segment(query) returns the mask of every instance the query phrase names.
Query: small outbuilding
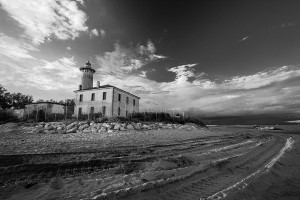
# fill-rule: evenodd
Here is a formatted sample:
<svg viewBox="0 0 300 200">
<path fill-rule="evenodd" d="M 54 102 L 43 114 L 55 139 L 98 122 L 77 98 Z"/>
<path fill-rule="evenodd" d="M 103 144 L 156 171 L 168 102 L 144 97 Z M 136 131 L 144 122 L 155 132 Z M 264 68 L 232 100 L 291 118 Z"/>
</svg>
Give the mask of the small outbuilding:
<svg viewBox="0 0 300 200">
<path fill-rule="evenodd" d="M 33 103 L 25 105 L 25 110 L 24 114 L 25 114 L 27 119 L 45 120 L 45 121 L 50 119 L 63 118 L 65 111 L 65 105 L 63 104 L 51 102 L 36 102 L 38 103 Z"/>
</svg>

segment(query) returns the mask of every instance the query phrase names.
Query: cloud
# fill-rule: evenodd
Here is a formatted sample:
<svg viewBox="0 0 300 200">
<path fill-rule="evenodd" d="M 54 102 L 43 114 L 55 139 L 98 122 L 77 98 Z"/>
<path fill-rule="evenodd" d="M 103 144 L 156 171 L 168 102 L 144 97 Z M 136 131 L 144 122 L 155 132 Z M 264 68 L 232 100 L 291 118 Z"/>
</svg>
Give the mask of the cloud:
<svg viewBox="0 0 300 200">
<path fill-rule="evenodd" d="M 106 35 L 106 31 L 104 29 L 100 29 L 100 31 L 101 37 L 105 37 Z"/>
<path fill-rule="evenodd" d="M 170 82 L 157 82 L 146 77 L 147 71 L 138 67 L 138 73 L 124 73 L 121 71 L 122 76 L 117 76 L 113 73 L 98 77 L 103 84 L 111 84 L 129 91 L 141 97 L 141 110 L 153 108 L 192 111 L 203 117 L 228 116 L 238 116 L 260 114 L 282 114 L 287 113 L 300 114 L 300 104 L 299 100 L 300 89 L 298 86 L 300 83 L 300 69 L 296 66 L 283 66 L 266 70 L 249 75 L 232 77 L 222 82 L 218 83 L 207 78 L 205 73 L 196 71 L 197 63 L 188 64 L 171 67 L 168 71 L 175 73 L 176 75 L 174 80 Z"/>
<path fill-rule="evenodd" d="M 140 76 L 146 78 L 147 76 L 146 75 L 146 71 L 141 71 L 140 74 Z"/>
<path fill-rule="evenodd" d="M 80 32 L 87 32 L 88 28 L 85 24 L 87 20 L 87 15 L 83 11 L 79 9 L 77 1 L 65 0 L 58 1 L 52 0 L 45 1 L 33 0 L 28 1 L 18 0 L 10 1 L 12 0 L 0 0 L 3 9 L 8 12 L 11 17 L 18 22 L 19 26 L 24 29 L 24 35 L 30 39 L 36 45 L 43 43 L 47 40 L 51 40 L 53 38 L 64 40 L 70 39 L 74 39 L 79 36 Z"/>
<path fill-rule="evenodd" d="M 134 73 L 141 68 L 147 64 L 155 61 L 160 59 L 164 59 L 164 57 L 157 58 L 153 56 L 155 51 L 156 51 L 154 43 L 152 43 L 149 39 L 146 46 L 139 44 L 134 48 L 128 48 L 121 45 L 118 41 L 114 45 L 114 50 L 111 52 L 105 52 L 103 56 L 96 56 L 97 62 L 100 67 L 99 71 L 103 76 L 108 74 L 113 75 L 119 77 L 123 77 L 124 75 Z"/>
<path fill-rule="evenodd" d="M 285 122 L 292 123 L 296 123 L 300 124 L 300 120 L 294 120 L 292 121 L 287 121 Z"/>
<path fill-rule="evenodd" d="M 268 70 L 260 72 L 257 73 L 252 75 L 246 76 L 237 76 L 225 81 L 224 86 L 229 87 L 243 88 L 246 89 L 256 88 L 268 85 L 275 82 L 279 82 L 295 77 L 299 76 L 300 72 L 300 69 L 296 67 L 290 66 L 284 66 L 282 67 Z"/>
<path fill-rule="evenodd" d="M 247 36 L 243 37 L 243 38 L 239 40 L 241 42 L 249 39 L 249 36 Z"/>
<path fill-rule="evenodd" d="M 94 37 L 99 36 L 98 30 L 97 29 L 93 29 L 92 31 L 91 29 L 90 36 L 90 37 Z"/>
<path fill-rule="evenodd" d="M 2 33 L 0 33 L 0 51 L 2 56 L 5 56 L 9 58 L 13 58 L 17 60 L 26 59 L 35 59 L 28 53 L 31 51 L 39 51 L 32 45 L 23 40 L 18 40 L 12 37 L 10 37 Z"/>
<path fill-rule="evenodd" d="M 62 57 L 50 62 L 42 59 L 38 59 L 32 55 L 33 52 L 38 51 L 35 47 L 27 43 L 23 40 L 13 38 L 1 33 L 0 36 L 0 63 L 1 67 L 0 69 L 1 83 L 9 90 L 14 92 L 22 90 L 22 93 L 26 92 L 36 97 L 43 98 L 43 96 L 50 96 L 59 98 L 60 97 L 54 94 L 61 94 L 73 96 L 72 91 L 76 89 L 80 78 L 80 72 L 74 59 L 74 57 Z M 50 91 L 52 92 L 45 92 L 45 90 Z"/>
</svg>

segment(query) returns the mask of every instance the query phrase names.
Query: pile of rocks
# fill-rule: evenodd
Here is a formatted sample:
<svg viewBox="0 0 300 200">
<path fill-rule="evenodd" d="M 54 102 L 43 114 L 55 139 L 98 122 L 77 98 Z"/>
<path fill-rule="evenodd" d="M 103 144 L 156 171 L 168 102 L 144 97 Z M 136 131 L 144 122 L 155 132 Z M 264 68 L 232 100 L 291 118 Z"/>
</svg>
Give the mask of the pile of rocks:
<svg viewBox="0 0 300 200">
<path fill-rule="evenodd" d="M 116 131 L 137 130 L 146 130 L 169 129 L 180 129 L 191 130 L 201 128 L 195 124 L 187 124 L 183 125 L 181 124 L 159 123 L 136 123 L 132 122 L 128 123 L 117 123 L 113 122 L 109 123 L 105 123 L 83 122 L 73 122 L 67 125 L 63 122 L 48 122 L 50 123 L 40 122 L 35 127 L 35 133 L 56 134 L 63 134 L 80 132 L 83 133 L 91 133 L 89 132 L 95 133 L 108 132 L 108 133 Z"/>
<path fill-rule="evenodd" d="M 281 130 L 283 129 L 275 127 L 269 126 L 259 126 L 255 125 L 254 127 L 253 125 L 253 128 L 263 130 Z"/>
</svg>

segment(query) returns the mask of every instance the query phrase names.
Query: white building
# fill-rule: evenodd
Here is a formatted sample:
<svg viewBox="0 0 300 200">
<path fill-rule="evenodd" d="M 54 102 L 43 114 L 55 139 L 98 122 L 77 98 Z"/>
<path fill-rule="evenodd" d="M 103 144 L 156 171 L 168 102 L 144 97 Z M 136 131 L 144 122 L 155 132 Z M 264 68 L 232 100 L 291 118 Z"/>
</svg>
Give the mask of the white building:
<svg viewBox="0 0 300 200">
<path fill-rule="evenodd" d="M 133 113 L 139 112 L 139 97 L 116 87 L 115 86 L 107 85 L 100 86 L 100 82 L 97 80 L 97 87 L 93 87 L 93 75 L 95 72 L 95 70 L 91 68 L 91 65 L 88 61 L 83 68 L 79 68 L 82 73 L 81 81 L 81 85 L 79 85 L 79 90 L 74 91 L 75 93 L 75 106 L 74 115 L 77 117 L 88 114 L 93 115 L 97 114 L 98 115 L 107 117 L 118 116 L 126 117 Z"/>
</svg>

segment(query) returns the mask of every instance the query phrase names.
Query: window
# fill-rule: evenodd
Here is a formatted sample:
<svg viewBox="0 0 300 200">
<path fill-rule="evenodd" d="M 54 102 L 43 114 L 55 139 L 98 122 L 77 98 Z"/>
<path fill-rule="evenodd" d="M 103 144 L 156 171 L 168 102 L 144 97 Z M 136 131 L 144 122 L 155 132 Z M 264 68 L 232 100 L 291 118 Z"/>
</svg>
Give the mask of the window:
<svg viewBox="0 0 300 200">
<path fill-rule="evenodd" d="M 91 100 L 91 101 L 95 101 L 95 93 L 92 93 Z"/>
<path fill-rule="evenodd" d="M 106 92 L 103 92 L 103 100 L 106 100 Z"/>
<path fill-rule="evenodd" d="M 106 112 L 106 106 L 102 106 L 102 115 L 105 116 Z"/>
<path fill-rule="evenodd" d="M 83 94 L 80 94 L 80 97 L 79 102 L 82 102 L 83 100 Z"/>
<path fill-rule="evenodd" d="M 118 94 L 118 101 L 121 101 L 121 94 Z"/>
<path fill-rule="evenodd" d="M 93 114 L 94 114 L 94 107 L 91 107 L 90 109 L 90 113 Z"/>
<path fill-rule="evenodd" d="M 82 114 L 82 108 L 79 108 L 78 113 L 79 116 L 83 115 Z"/>
<path fill-rule="evenodd" d="M 135 99 L 133 99 L 133 106 L 135 106 Z"/>
<path fill-rule="evenodd" d="M 126 98 L 126 102 L 128 105 L 129 101 L 129 98 L 127 96 Z"/>
<path fill-rule="evenodd" d="M 119 106 L 118 111 L 118 116 L 120 116 L 120 113 L 121 111 Z"/>
</svg>

